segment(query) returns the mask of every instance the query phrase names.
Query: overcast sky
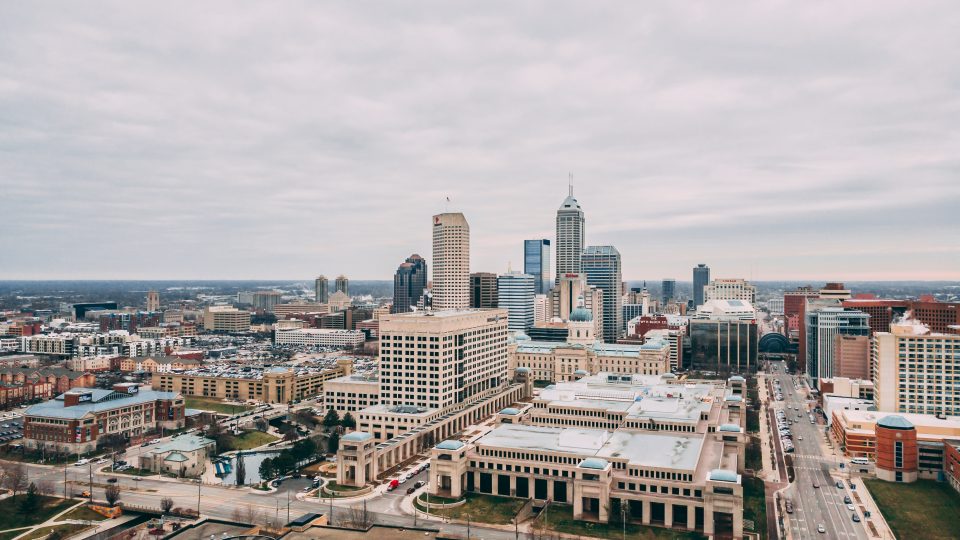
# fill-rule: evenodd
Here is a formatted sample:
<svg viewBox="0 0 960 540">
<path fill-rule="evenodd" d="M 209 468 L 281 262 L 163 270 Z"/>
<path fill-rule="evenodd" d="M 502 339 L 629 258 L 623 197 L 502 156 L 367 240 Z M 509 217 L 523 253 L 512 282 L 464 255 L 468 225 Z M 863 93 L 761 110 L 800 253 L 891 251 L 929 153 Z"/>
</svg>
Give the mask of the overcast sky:
<svg viewBox="0 0 960 540">
<path fill-rule="evenodd" d="M 390 279 L 398 264 L 415 251 L 430 259 L 431 216 L 446 208 L 466 213 L 472 232 L 471 269 L 478 271 L 521 269 L 524 238 L 553 238 L 555 211 L 566 195 L 568 172 L 585 213 L 587 244 L 614 244 L 623 255 L 624 279 L 690 278 L 690 267 L 706 261 L 716 277 L 770 279 L 960 279 L 960 4 L 916 2 L 586 2 L 232 2 L 30 2 L 4 2 L 0 17 L 0 278 L 233 278 L 308 279 L 319 273 L 363 279 Z"/>
</svg>

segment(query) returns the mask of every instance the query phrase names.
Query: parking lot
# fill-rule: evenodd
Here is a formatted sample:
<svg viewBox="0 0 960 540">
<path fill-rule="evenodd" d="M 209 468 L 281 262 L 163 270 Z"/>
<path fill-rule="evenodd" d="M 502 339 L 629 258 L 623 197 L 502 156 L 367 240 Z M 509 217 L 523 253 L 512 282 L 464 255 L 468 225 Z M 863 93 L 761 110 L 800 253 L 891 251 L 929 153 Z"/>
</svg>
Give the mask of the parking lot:
<svg viewBox="0 0 960 540">
<path fill-rule="evenodd" d="M 23 438 L 23 428 L 22 411 L 26 409 L 20 409 L 13 411 L 7 411 L 0 414 L 0 445 L 10 444 L 17 442 Z"/>
</svg>

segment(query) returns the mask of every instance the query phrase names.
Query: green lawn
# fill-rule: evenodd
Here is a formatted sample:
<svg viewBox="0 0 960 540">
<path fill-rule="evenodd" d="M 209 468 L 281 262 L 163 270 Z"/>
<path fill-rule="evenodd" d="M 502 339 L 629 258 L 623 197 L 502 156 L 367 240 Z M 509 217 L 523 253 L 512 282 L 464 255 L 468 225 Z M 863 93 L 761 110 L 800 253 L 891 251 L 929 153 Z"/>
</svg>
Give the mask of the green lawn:
<svg viewBox="0 0 960 540">
<path fill-rule="evenodd" d="M 467 502 L 460 506 L 448 509 L 431 509 L 430 514 L 466 521 L 469 514 L 471 521 L 494 524 L 510 524 L 512 519 L 527 500 L 470 493 L 466 495 Z M 424 507 L 415 500 L 415 504 L 419 510 L 424 511 Z"/>
<path fill-rule="evenodd" d="M 574 520 L 572 506 L 553 504 L 547 508 L 546 513 L 538 517 L 537 524 L 542 525 L 552 531 L 581 536 L 586 536 L 598 538 L 622 538 L 624 530 L 622 523 L 612 523 L 604 524 L 578 520 Z M 699 533 L 633 524 L 626 524 L 626 538 L 636 540 L 697 540 L 706 538 Z"/>
<path fill-rule="evenodd" d="M 107 519 L 107 517 L 94 511 L 86 506 L 81 506 L 69 512 L 60 518 L 61 521 L 70 520 L 102 521 Z"/>
<path fill-rule="evenodd" d="M 67 536 L 78 531 L 85 529 L 89 526 L 85 525 L 77 524 L 63 524 L 61 525 L 57 525 L 45 527 L 36 530 L 21 539 L 22 540 L 31 540 L 43 538 L 55 531 L 59 531 L 63 536 Z"/>
<path fill-rule="evenodd" d="M 324 487 L 334 491 L 356 491 L 362 489 L 361 487 L 352 486 L 350 485 L 341 485 L 335 482 L 329 482 L 324 485 Z"/>
<path fill-rule="evenodd" d="M 947 484 L 929 480 L 922 480 L 909 484 L 888 482 L 874 479 L 864 479 L 867 487 L 897 538 L 904 540 L 919 537 L 917 532 L 922 531 L 922 537 L 929 540 L 952 539 L 960 538 L 960 515 L 957 511 L 960 506 L 960 495 Z"/>
<path fill-rule="evenodd" d="M 759 437 L 754 436 L 750 436 L 745 451 L 745 468 L 754 470 L 759 472 L 762 468 L 762 460 L 761 445 Z"/>
<path fill-rule="evenodd" d="M 76 501 L 59 498 L 41 496 L 41 509 L 28 515 L 20 514 L 19 501 L 25 495 L 21 495 L 0 500 L 0 530 L 20 527 L 42 523 L 51 517 L 77 503 Z"/>
<path fill-rule="evenodd" d="M 258 431 L 245 431 L 240 436 L 230 436 L 230 445 L 232 450 L 246 450 L 258 447 L 278 440 L 278 438 L 272 435 Z"/>
<path fill-rule="evenodd" d="M 463 499 L 456 499 L 452 498 L 433 495 L 429 496 L 426 492 L 419 494 L 419 500 L 423 502 L 429 502 L 433 504 L 448 504 L 458 502 Z"/>
<path fill-rule="evenodd" d="M 193 396 L 189 396 L 185 398 L 185 407 L 188 408 L 210 411 L 226 414 L 233 414 L 243 412 L 254 408 L 253 406 L 245 405 L 234 405 L 215 398 Z"/>
<path fill-rule="evenodd" d="M 26 531 L 22 529 L 21 530 L 17 530 L 5 532 L 0 532 L 0 540 L 10 540 L 19 535 L 24 533 Z"/>
<path fill-rule="evenodd" d="M 756 478 L 749 478 L 745 476 L 742 479 L 744 494 L 744 519 L 754 521 L 754 532 L 758 533 L 761 539 L 766 538 L 767 530 L 766 504 L 765 501 L 765 486 L 763 480 Z"/>
</svg>

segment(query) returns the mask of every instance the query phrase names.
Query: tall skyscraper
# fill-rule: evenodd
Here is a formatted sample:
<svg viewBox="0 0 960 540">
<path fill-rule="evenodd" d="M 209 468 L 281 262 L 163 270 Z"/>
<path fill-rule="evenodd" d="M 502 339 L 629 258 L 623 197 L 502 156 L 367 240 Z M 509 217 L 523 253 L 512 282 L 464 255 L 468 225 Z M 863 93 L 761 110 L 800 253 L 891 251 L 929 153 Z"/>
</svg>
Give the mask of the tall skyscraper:
<svg viewBox="0 0 960 540">
<path fill-rule="evenodd" d="M 535 278 L 531 275 L 513 271 L 499 276 L 497 281 L 498 295 L 498 307 L 508 310 L 508 327 L 510 331 L 526 333 L 529 328 L 534 325 Z"/>
<path fill-rule="evenodd" d="M 399 266 L 394 276 L 394 290 L 393 305 L 390 313 L 404 313 L 412 311 L 412 307 L 417 306 L 421 301 L 427 285 L 427 265 L 425 260 L 417 254 L 412 254 L 406 261 Z"/>
<path fill-rule="evenodd" d="M 697 265 L 697 267 L 693 269 L 693 304 L 695 309 L 704 303 L 704 289 L 710 281 L 710 268 L 705 264 L 702 263 Z"/>
<path fill-rule="evenodd" d="M 470 295 L 469 263 L 470 253 L 470 229 L 463 213 L 444 213 L 433 216 L 433 254 L 432 305 L 434 310 L 464 309 L 469 307 Z"/>
<path fill-rule="evenodd" d="M 578 274 L 582 272 L 582 255 L 585 243 L 585 223 L 584 214 L 578 202 L 573 196 L 573 189 L 571 184 L 568 196 L 557 211 L 556 222 L 556 274 L 555 281 L 558 285 L 563 274 Z"/>
<path fill-rule="evenodd" d="M 151 312 L 156 312 L 160 310 L 159 293 L 156 291 L 152 290 L 147 293 L 146 302 L 146 311 Z"/>
<path fill-rule="evenodd" d="M 603 338 L 605 342 L 615 343 L 620 334 L 623 327 L 622 318 L 622 296 L 620 292 L 622 274 L 620 253 L 614 246 L 587 246 L 582 255 L 583 272 L 587 274 L 587 284 L 595 286 L 603 291 Z"/>
<path fill-rule="evenodd" d="M 344 293 L 349 296 L 349 279 L 343 275 L 339 275 L 335 280 L 335 291 Z"/>
<path fill-rule="evenodd" d="M 498 278 L 495 273 L 487 272 L 470 273 L 470 303 L 469 307 L 473 308 L 486 309 L 498 307 L 498 287 L 497 282 Z"/>
<path fill-rule="evenodd" d="M 549 292 L 551 286 L 550 271 L 550 239 L 524 240 L 524 273 L 535 277 L 535 294 L 545 294 Z"/>
<path fill-rule="evenodd" d="M 315 280 L 315 303 L 325 304 L 328 302 L 329 294 L 329 290 L 328 279 L 323 275 L 319 275 Z"/>
<path fill-rule="evenodd" d="M 662 280 L 661 295 L 662 302 L 661 309 L 676 298 L 676 280 L 671 278 L 666 278 Z"/>
</svg>

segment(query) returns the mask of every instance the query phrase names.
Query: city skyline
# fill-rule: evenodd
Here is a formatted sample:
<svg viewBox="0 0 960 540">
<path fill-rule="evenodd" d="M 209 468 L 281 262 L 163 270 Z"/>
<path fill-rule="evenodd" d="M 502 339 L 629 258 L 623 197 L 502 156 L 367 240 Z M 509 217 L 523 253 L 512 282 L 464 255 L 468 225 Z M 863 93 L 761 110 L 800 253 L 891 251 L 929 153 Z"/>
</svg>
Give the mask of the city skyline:
<svg viewBox="0 0 960 540">
<path fill-rule="evenodd" d="M 587 243 L 619 247 L 625 277 L 684 278 L 695 263 L 708 261 L 717 277 L 812 280 L 960 279 L 960 250 L 952 235 L 960 227 L 955 89 L 950 60 L 958 55 L 957 18 L 944 4 L 905 5 L 870 3 L 868 9 L 837 10 L 827 5 L 802 5 L 788 11 L 720 6 L 554 7 L 547 25 L 538 12 L 506 6 L 443 6 L 420 10 L 383 6 L 375 15 L 358 6 L 288 8 L 263 5 L 254 13 L 218 8 L 216 24 L 187 10 L 121 4 L 106 10 L 27 3 L 8 6 L 1 24 L 0 145 L 0 213 L 7 218 L 0 242 L 4 258 L 0 279 L 201 279 L 308 278 L 331 268 L 357 279 L 388 279 L 399 261 L 413 252 L 430 253 L 429 215 L 463 211 L 473 230 L 471 270 L 503 272 L 509 263 L 521 267 L 523 238 L 554 238 L 554 216 L 571 175 L 589 222 Z M 327 223 L 350 222 L 337 236 L 315 232 L 318 212 Z M 78 230 L 93 234 L 78 242 Z"/>
</svg>

